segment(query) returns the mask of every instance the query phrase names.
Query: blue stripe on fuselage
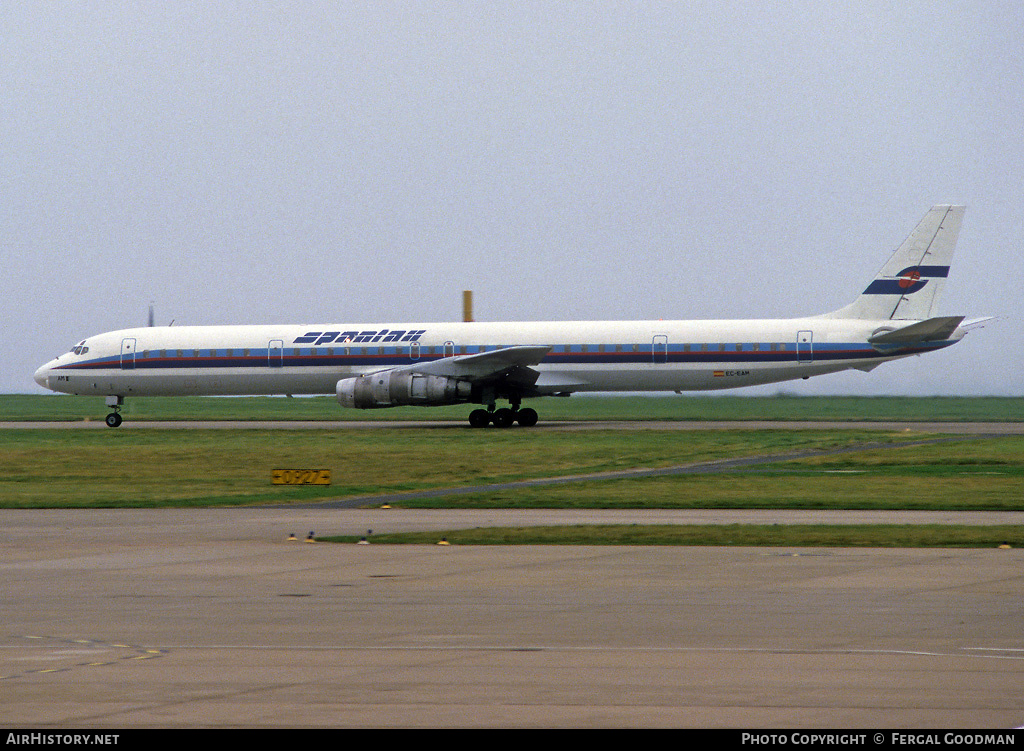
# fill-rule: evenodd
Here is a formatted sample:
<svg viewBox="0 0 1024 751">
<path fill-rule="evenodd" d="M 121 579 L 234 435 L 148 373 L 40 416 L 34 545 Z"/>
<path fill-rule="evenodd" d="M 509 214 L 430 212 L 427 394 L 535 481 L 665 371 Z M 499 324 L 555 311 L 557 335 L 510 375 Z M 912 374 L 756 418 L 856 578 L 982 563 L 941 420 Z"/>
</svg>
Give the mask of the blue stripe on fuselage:
<svg viewBox="0 0 1024 751">
<path fill-rule="evenodd" d="M 586 345 L 587 351 L 582 351 L 584 345 L 558 345 L 543 359 L 543 364 L 650 364 L 657 358 L 656 364 L 784 363 L 798 361 L 797 346 L 792 343 L 784 343 L 782 349 L 765 349 L 762 343 L 755 352 L 753 344 L 709 344 L 706 350 L 699 344 L 674 344 L 663 350 L 647 344 L 603 345 L 606 351 L 599 351 L 600 345 Z M 419 358 L 413 359 L 406 347 L 352 347 L 350 353 L 336 352 L 332 354 L 318 348 L 285 348 L 278 364 L 288 367 L 391 367 L 437 361 L 445 358 L 443 347 L 423 347 Z M 268 368 L 270 352 L 266 349 L 251 349 L 248 355 L 229 355 L 223 350 L 203 350 L 180 357 L 135 354 L 133 366 L 135 370 L 239 368 Z M 814 361 L 835 361 L 889 357 L 893 355 L 933 351 L 952 344 L 955 340 L 912 344 L 882 353 L 867 343 L 814 343 L 809 356 Z M 62 371 L 122 369 L 121 357 L 117 355 L 82 362 L 70 363 L 55 368 Z M 456 347 L 457 356 L 496 350 L 497 345 Z M 435 353 L 422 352 L 428 349 L 440 350 Z M 611 351 L 619 345 L 625 351 Z M 799 360 L 808 359 L 804 353 Z"/>
</svg>

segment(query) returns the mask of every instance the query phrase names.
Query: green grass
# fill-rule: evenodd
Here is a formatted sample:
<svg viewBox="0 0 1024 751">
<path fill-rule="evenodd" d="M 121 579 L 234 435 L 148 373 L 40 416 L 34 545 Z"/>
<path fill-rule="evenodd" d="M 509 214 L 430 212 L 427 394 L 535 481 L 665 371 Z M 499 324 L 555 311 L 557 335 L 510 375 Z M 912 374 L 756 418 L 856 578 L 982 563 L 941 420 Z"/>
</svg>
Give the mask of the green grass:
<svg viewBox="0 0 1024 751">
<path fill-rule="evenodd" d="M 386 430 L 216 430 L 0 429 L 0 508 L 198 507 L 264 503 L 283 504 L 642 468 L 666 467 L 748 456 L 782 456 L 798 450 L 827 450 L 882 442 L 887 448 L 764 463 L 744 471 L 592 481 L 405 501 L 395 506 L 449 508 L 679 508 L 1024 510 L 1024 436 L 974 437 L 927 445 L 903 445 L 923 434 L 856 430 L 716 430 L 712 431 L 602 430 L 475 430 L 461 426 L 432 428 L 398 427 Z M 1024 545 L 1024 527 L 723 525 L 669 526 L 617 526 L 468 530 L 374 537 L 373 542 L 436 543 L 441 536 L 453 544 L 700 545 L 983 547 Z M 642 399 L 638 401 L 591 399 L 551 401 L 584 405 L 585 419 L 612 419 L 611 410 L 654 404 L 726 405 L 718 400 Z M 326 400 L 203 400 L 203 419 L 227 419 L 265 401 L 277 405 L 299 404 L 342 412 Z M 272 468 L 331 468 L 333 486 L 282 487 L 270 484 Z M 168 419 L 189 402 L 167 401 L 158 419 Z M 731 414 L 749 420 L 751 403 L 741 399 Z M 978 402 L 952 412 L 978 420 Z M 84 401 L 63 397 L 41 397 L 60 405 L 82 405 Z M 859 405 L 854 416 L 879 415 Z M 814 399 L 810 406 L 829 406 Z"/>
<path fill-rule="evenodd" d="M 435 488 L 469 486 L 514 480 L 648 467 L 663 467 L 707 460 L 804 449 L 835 448 L 866 440 L 902 441 L 905 436 L 859 431 L 636 431 L 483 431 L 460 427 L 437 430 L 408 429 L 380 430 L 120 430 L 0 429 L 0 507 L 89 507 L 231 505 L 268 502 L 283 503 Z M 269 485 L 271 471 L 276 468 L 331 468 L 332 487 L 286 487 Z"/>
<path fill-rule="evenodd" d="M 1015 547 L 1024 546 L 1024 526 L 1002 526 L 970 527 L 937 525 L 581 525 L 574 526 L 489 528 L 373 535 L 367 540 L 373 544 L 436 544 L 442 540 L 452 545 L 617 545 L 640 546 L 752 546 L 793 547 L 904 547 L 992 548 L 1005 544 Z M 320 538 L 324 542 L 353 543 L 367 538 L 356 536 L 335 536 Z"/>
<path fill-rule="evenodd" d="M 478 430 L 460 427 L 431 430 L 400 428 L 385 430 L 116 430 L 0 429 L 0 507 L 54 507 L 197 506 L 303 502 L 438 488 L 469 487 L 506 481 L 679 465 L 753 455 L 780 455 L 796 450 L 824 450 L 879 441 L 898 446 L 908 435 L 856 430 L 832 431 L 577 431 Z M 877 450 L 758 466 L 757 471 L 606 480 L 402 501 L 405 507 L 490 508 L 771 508 L 964 509 L 1015 510 L 1024 507 L 1024 436 L 967 439 L 953 443 Z M 269 484 L 274 468 L 331 468 L 332 486 L 283 487 Z"/>
<path fill-rule="evenodd" d="M 576 396 L 533 400 L 528 403 L 539 411 L 542 421 L 583 420 L 797 420 L 1024 421 L 1024 398 L 998 397 L 837 397 L 651 396 Z M 273 397 L 140 397 L 127 399 L 122 414 L 127 421 L 188 420 L 466 420 L 471 405 L 448 407 L 406 407 L 378 410 L 345 410 L 331 397 L 295 398 Z M 0 395 L 0 421 L 100 421 L 108 411 L 101 397 L 78 397 L 62 395 Z"/>
<path fill-rule="evenodd" d="M 563 485 L 466 494 L 445 499 L 410 499 L 400 504 L 407 507 L 512 508 L 583 508 L 768 509 L 957 510 L 1024 511 L 1024 437 L 1011 436 L 860 452 L 761 465 L 750 471 L 591 481 Z"/>
</svg>

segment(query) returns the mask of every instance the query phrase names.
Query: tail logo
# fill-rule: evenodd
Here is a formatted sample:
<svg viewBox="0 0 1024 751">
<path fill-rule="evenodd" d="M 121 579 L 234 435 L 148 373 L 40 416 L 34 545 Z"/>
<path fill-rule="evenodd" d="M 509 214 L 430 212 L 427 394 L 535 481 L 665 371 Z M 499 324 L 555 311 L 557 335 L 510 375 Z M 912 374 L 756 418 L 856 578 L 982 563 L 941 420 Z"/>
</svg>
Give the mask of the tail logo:
<svg viewBox="0 0 1024 751">
<path fill-rule="evenodd" d="M 876 279 L 865 289 L 864 294 L 887 294 L 904 295 L 914 293 L 925 287 L 930 279 L 947 278 L 949 266 L 917 266 L 905 268 L 893 277 Z"/>
<path fill-rule="evenodd" d="M 917 282 L 921 279 L 921 274 L 917 269 L 913 269 L 902 272 L 898 283 L 900 287 L 906 290 L 913 286 Z"/>
</svg>

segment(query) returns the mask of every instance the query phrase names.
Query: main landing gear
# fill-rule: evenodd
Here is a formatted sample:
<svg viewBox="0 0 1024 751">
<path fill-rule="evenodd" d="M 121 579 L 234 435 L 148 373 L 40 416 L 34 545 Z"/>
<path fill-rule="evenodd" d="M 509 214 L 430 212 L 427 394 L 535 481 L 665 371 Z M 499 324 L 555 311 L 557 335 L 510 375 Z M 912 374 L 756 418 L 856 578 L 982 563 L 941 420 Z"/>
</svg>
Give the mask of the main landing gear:
<svg viewBox="0 0 1024 751">
<path fill-rule="evenodd" d="M 538 418 L 537 412 L 531 408 L 520 409 L 517 404 L 510 408 L 494 409 L 493 405 L 488 409 L 477 409 L 472 411 L 469 416 L 469 424 L 475 428 L 483 428 L 491 424 L 499 428 L 507 428 L 518 422 L 521 427 L 531 427 L 537 424 Z"/>
<path fill-rule="evenodd" d="M 105 417 L 105 424 L 111 428 L 118 428 L 122 423 L 123 419 L 119 413 L 123 402 L 123 396 L 108 396 L 106 399 L 106 405 L 114 410 Z"/>
</svg>

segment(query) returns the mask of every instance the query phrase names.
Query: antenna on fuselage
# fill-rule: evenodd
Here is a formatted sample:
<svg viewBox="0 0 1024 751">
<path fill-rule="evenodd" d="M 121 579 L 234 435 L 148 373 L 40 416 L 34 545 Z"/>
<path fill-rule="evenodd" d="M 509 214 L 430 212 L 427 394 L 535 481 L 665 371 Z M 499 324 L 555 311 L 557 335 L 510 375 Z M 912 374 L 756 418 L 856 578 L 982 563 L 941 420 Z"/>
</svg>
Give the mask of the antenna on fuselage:
<svg viewBox="0 0 1024 751">
<path fill-rule="evenodd" d="M 472 298 L 473 294 L 471 290 L 463 290 L 463 322 L 473 322 L 473 305 Z"/>
<path fill-rule="evenodd" d="M 155 323 L 154 322 L 154 305 L 152 300 L 149 305 L 148 318 L 148 327 L 154 327 Z"/>
</svg>

